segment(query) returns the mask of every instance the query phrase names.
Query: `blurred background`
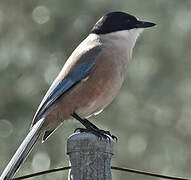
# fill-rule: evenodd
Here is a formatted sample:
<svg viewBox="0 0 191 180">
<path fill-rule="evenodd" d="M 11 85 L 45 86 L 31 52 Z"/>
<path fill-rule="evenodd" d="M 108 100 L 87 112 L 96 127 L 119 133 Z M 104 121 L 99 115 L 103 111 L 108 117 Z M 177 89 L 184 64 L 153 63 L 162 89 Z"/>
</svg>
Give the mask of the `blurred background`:
<svg viewBox="0 0 191 180">
<path fill-rule="evenodd" d="M 112 165 L 135 168 L 165 174 L 183 176 L 191 176 L 191 74 L 191 53 L 190 49 L 191 43 L 191 0 L 149 0 L 145 1 L 135 0 L 77 0 L 38 0 L 32 1 L 16 0 L 0 0 L 0 128 L 0 173 L 2 171 L 28 132 L 31 120 L 43 96 L 72 51 L 87 35 L 94 23 L 104 14 L 110 11 L 117 10 L 128 12 L 144 20 L 154 22 L 158 25 L 146 30 L 139 38 L 133 53 L 133 60 L 130 64 L 127 79 L 117 97 L 105 111 L 96 117 L 90 118 L 96 125 L 110 131 L 120 139 L 115 145 L 115 154 L 112 160 Z M 17 174 L 17 176 L 48 169 L 68 165 L 68 158 L 65 152 L 67 137 L 73 133 L 74 129 L 81 126 L 77 121 L 71 120 L 63 124 L 47 142 L 43 144 L 39 141 Z M 112 171 L 113 180 L 131 179 L 135 180 L 154 179 L 148 177 L 127 173 Z M 59 172 L 49 175 L 41 176 L 34 179 L 67 179 L 67 172 Z"/>
</svg>

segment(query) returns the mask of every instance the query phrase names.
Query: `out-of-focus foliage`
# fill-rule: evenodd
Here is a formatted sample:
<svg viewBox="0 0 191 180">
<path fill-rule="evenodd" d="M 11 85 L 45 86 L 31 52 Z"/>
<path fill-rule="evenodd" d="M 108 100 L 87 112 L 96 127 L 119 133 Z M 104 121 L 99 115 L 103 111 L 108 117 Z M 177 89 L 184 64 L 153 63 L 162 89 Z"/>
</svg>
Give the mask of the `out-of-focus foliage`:
<svg viewBox="0 0 191 180">
<path fill-rule="evenodd" d="M 119 10 L 131 13 L 144 20 L 155 22 L 157 26 L 146 30 L 139 39 L 134 50 L 133 59 L 129 66 L 128 77 L 119 94 L 112 104 L 99 116 L 91 118 L 99 127 L 109 130 L 120 139 L 115 146 L 115 153 L 112 163 L 114 165 L 124 166 L 166 174 L 185 176 L 190 176 L 191 158 L 191 49 L 191 0 L 120 0 L 116 1 L 102 0 L 32 0 L 0 0 L 0 146 L 0 172 L 1 172 L 27 133 L 34 113 L 44 94 L 68 57 L 73 50 L 87 35 L 93 24 L 104 14 L 112 10 Z M 65 146 L 67 138 L 80 124 L 72 120 L 64 123 L 52 137 L 45 144 L 37 143 L 39 147 L 34 149 L 17 175 L 22 175 L 28 173 L 60 166 L 68 165 L 68 158 L 65 153 Z M 142 180 L 151 178 L 113 171 L 113 180 L 131 179 Z M 45 175 L 45 179 L 67 179 L 67 172 Z M 38 177 L 37 179 L 43 179 L 43 177 Z"/>
</svg>

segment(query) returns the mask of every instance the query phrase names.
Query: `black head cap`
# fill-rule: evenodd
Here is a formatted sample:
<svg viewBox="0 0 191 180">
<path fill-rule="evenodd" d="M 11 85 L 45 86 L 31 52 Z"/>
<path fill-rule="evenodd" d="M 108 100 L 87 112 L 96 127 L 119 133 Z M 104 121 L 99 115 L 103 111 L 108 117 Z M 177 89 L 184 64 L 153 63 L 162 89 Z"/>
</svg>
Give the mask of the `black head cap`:
<svg viewBox="0 0 191 180">
<path fill-rule="evenodd" d="M 91 33 L 102 34 L 104 34 L 118 31 L 134 29 L 135 28 L 145 28 L 150 27 L 155 25 L 154 23 L 141 21 L 137 20 L 137 18 L 129 14 L 122 12 L 110 12 L 102 17 L 94 26 L 91 31 Z"/>
</svg>

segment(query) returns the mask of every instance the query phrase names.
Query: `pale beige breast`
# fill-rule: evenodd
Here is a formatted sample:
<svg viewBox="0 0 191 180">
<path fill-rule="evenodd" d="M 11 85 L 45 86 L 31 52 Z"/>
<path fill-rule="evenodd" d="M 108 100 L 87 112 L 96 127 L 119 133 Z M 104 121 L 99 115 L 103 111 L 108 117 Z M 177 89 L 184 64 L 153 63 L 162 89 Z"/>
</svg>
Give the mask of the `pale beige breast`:
<svg viewBox="0 0 191 180">
<path fill-rule="evenodd" d="M 61 98 L 59 105 L 62 112 L 61 115 L 64 121 L 65 114 L 70 114 L 74 111 L 84 118 L 106 107 L 114 98 L 120 89 L 123 82 L 125 74 L 124 70 L 124 66 L 121 60 L 120 54 L 113 52 L 109 49 L 104 49 L 104 50 L 96 61 L 96 63 L 91 72 L 89 76 L 71 89 L 65 94 Z"/>
</svg>

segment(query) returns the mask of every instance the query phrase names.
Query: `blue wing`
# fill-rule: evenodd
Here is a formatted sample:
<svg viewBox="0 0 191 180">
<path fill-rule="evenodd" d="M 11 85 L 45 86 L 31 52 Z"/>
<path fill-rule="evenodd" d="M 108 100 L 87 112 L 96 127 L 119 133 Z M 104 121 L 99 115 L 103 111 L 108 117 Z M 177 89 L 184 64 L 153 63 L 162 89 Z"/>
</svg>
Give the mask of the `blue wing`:
<svg viewBox="0 0 191 180">
<path fill-rule="evenodd" d="M 36 113 L 33 119 L 31 126 L 33 126 L 39 119 L 41 117 L 46 114 L 47 111 L 61 95 L 67 91 L 73 86 L 83 79 L 88 76 L 89 73 L 93 67 L 96 61 L 97 56 L 100 54 L 101 48 L 99 47 L 97 47 L 90 50 L 86 53 L 81 55 L 80 57 L 78 56 L 77 55 L 78 60 L 72 60 L 75 64 L 75 68 L 70 70 L 65 78 L 61 80 L 58 80 L 54 82 L 53 83 L 48 91 L 44 97 L 41 103 L 38 108 Z"/>
</svg>

